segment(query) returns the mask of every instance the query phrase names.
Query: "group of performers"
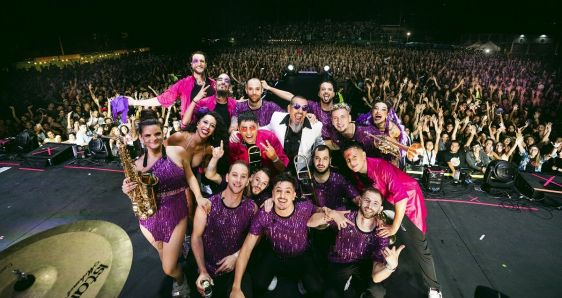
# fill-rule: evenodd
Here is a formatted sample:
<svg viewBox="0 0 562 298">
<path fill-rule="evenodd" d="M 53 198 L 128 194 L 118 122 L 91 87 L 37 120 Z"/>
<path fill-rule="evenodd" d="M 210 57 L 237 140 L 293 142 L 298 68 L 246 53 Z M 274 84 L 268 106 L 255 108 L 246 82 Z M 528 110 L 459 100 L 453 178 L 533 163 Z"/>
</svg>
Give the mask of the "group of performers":
<svg viewBox="0 0 562 298">
<path fill-rule="evenodd" d="M 160 179 L 157 187 L 158 209 L 155 215 L 139 222 L 142 233 L 158 252 L 164 273 L 174 279 L 172 297 L 187 297 L 194 285 L 202 296 L 208 294 L 207 284 L 213 287 L 213 297 L 263 297 L 266 291 L 273 291 L 280 279 L 294 282 L 304 297 L 384 297 L 385 290 L 381 283 L 397 269 L 399 256 L 403 249 L 410 250 L 427 285 L 428 297 L 441 297 L 432 257 L 426 238 L 426 210 L 422 192 L 417 182 L 397 167 L 399 157 L 381 154 L 373 135 L 379 135 L 401 141 L 403 130 L 390 106 L 383 102 L 374 105 L 371 115 L 362 123 L 352 122 L 349 105 L 332 101 L 335 95 L 333 82 L 323 82 L 319 88 L 319 103 L 272 87 L 256 78 L 246 81 L 247 100 L 239 102 L 229 96 L 230 80 L 227 74 L 221 74 L 216 81 L 206 76 L 206 58 L 202 52 L 195 52 L 191 58 L 192 75 L 177 82 L 161 95 L 149 100 L 129 100 L 130 105 L 153 106 L 157 105 L 170 106 L 180 97 L 183 129 L 164 140 L 162 125 L 150 110 L 143 110 L 138 128 L 144 151 L 134 164 L 137 171 L 152 173 Z M 189 224 L 191 227 L 191 253 L 197 268 L 195 283 L 191 285 L 178 262 Z M 288 101 L 287 109 L 262 99 L 264 88 Z M 395 215 L 390 223 L 382 220 L 383 205 L 392 206 Z M 140 185 L 125 178 L 121 190 L 127 194 Z M 337 155 L 343 162 L 339 170 L 350 174 L 345 176 L 332 166 Z M 309 166 L 310 181 L 295 180 Z M 390 247 L 389 238 L 395 234 L 403 245 Z M 293 165 L 294 160 L 304 158 L 308 163 L 304 168 Z M 304 195 L 303 184 L 311 186 L 313 195 Z M 209 189 L 202 184 L 212 184 Z"/>
</svg>

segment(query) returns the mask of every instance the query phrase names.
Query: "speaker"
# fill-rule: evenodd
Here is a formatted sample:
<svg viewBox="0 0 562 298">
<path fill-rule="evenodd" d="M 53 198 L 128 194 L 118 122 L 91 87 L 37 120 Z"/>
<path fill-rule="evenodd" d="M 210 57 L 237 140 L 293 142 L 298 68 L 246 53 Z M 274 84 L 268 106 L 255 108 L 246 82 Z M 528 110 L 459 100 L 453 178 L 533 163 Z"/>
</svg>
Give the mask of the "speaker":
<svg viewBox="0 0 562 298">
<path fill-rule="evenodd" d="M 33 130 L 27 129 L 17 135 L 15 139 L 15 147 L 17 152 L 22 153 L 27 153 L 39 147 L 38 137 L 37 136 Z"/>
<path fill-rule="evenodd" d="M 73 157 L 73 144 L 55 143 L 47 143 L 42 146 L 25 155 L 24 157 L 26 162 L 30 167 L 37 168 L 43 168 L 48 166 L 52 166 L 63 162 Z"/>
<path fill-rule="evenodd" d="M 487 192 L 490 192 L 494 189 L 507 189 L 513 187 L 514 179 L 516 172 L 515 167 L 510 163 L 506 161 L 502 160 L 493 160 L 487 167 L 484 176 L 484 181 L 482 185 L 482 189 Z"/>
<path fill-rule="evenodd" d="M 547 194 L 552 197 L 562 197 L 562 176 L 546 175 L 542 173 L 531 173 L 519 172 L 515 179 L 515 186 L 518 191 L 522 194 L 532 199 L 542 199 L 546 193 Z"/>
<path fill-rule="evenodd" d="M 432 166 L 430 167 L 426 167 L 423 172 L 422 179 L 422 184 L 424 185 L 425 189 L 431 192 L 438 192 L 441 190 L 442 186 L 442 182 L 444 174 L 444 172 L 440 167 L 436 166 Z"/>
</svg>

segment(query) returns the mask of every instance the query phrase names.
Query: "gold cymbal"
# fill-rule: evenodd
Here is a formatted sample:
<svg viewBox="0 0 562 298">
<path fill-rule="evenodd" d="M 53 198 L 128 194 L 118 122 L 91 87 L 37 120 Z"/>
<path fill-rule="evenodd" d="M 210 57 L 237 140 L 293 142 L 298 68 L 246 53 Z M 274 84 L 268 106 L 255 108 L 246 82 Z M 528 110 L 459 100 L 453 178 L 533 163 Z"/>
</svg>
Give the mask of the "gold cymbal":
<svg viewBox="0 0 562 298">
<path fill-rule="evenodd" d="M 0 297 L 118 297 L 129 273 L 132 261 L 132 244 L 126 232 L 118 226 L 110 222 L 95 220 L 87 220 L 59 226 L 27 238 L 19 242 L 0 253 Z M 16 269 L 32 277 L 19 277 L 12 272 Z"/>
</svg>

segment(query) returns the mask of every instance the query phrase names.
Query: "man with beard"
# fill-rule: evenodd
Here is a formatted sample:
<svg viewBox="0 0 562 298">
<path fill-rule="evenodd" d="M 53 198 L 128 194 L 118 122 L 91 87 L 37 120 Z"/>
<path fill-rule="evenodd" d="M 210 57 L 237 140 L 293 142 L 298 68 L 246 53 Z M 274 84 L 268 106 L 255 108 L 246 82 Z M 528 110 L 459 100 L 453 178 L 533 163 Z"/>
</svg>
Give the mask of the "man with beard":
<svg viewBox="0 0 562 298">
<path fill-rule="evenodd" d="M 346 209 L 346 204 L 345 199 L 350 199 L 354 205 L 359 205 L 360 197 L 359 193 L 354 185 L 353 185 L 340 174 L 331 170 L 330 168 L 331 160 L 331 153 L 329 149 L 326 145 L 320 145 L 314 148 L 312 155 L 313 160 L 312 161 L 314 168 L 313 175 L 316 198 L 319 207 L 327 207 L 331 209 L 341 210 Z"/>
<path fill-rule="evenodd" d="M 202 285 L 205 280 L 214 285 L 213 296 L 218 297 L 227 297 L 230 292 L 234 275 L 233 273 L 240 248 L 247 234 L 252 219 L 257 211 L 256 203 L 242 195 L 248 184 L 249 178 L 249 168 L 243 162 L 239 161 L 232 164 L 225 178 L 227 185 L 225 190 L 210 197 L 212 207 L 210 213 L 206 213 L 201 207 L 197 208 L 194 219 L 193 233 L 191 238 L 193 253 L 198 267 L 199 275 L 196 281 L 197 290 L 203 295 L 205 290 Z"/>
<path fill-rule="evenodd" d="M 247 101 L 237 103 L 234 113 L 231 119 L 231 123 L 229 131 L 231 131 L 231 137 L 234 135 L 238 125 L 237 116 L 242 113 L 250 111 L 255 114 L 258 121 L 259 126 L 263 126 L 268 125 L 274 112 L 284 112 L 284 110 L 276 104 L 272 102 L 262 100 L 262 96 L 263 90 L 259 79 L 255 78 L 251 78 L 246 83 L 245 91 L 248 97 Z"/>
<path fill-rule="evenodd" d="M 230 77 L 224 73 L 218 76 L 216 80 L 216 94 L 205 98 L 200 97 L 206 92 L 199 92 L 192 100 L 182 118 L 182 125 L 186 126 L 194 120 L 193 113 L 201 108 L 205 108 L 211 111 L 215 111 L 222 117 L 225 122 L 230 120 L 236 106 L 236 99 L 229 96 L 230 92 L 231 82 Z M 202 90 L 207 90 L 210 86 L 203 86 Z"/>
<path fill-rule="evenodd" d="M 294 178 L 286 174 L 280 174 L 273 184 L 273 192 L 274 208 L 273 212 L 266 212 L 263 208 L 259 211 L 252 223 L 248 234 L 241 249 L 236 263 L 234 280 L 230 297 L 242 297 L 251 295 L 251 290 L 244 285 L 242 289 L 242 279 L 246 270 L 250 256 L 256 245 L 262 237 L 266 238 L 270 246 L 265 252 L 264 256 L 256 263 L 255 274 L 252 274 L 254 297 L 261 297 L 274 277 L 281 274 L 295 281 L 301 281 L 306 291 L 312 295 L 319 295 L 322 291 L 323 287 L 321 278 L 313 259 L 309 251 L 308 224 L 310 218 L 315 212 L 315 208 L 310 201 L 294 202 L 296 198 L 296 184 Z"/>
<path fill-rule="evenodd" d="M 128 105 L 135 106 L 159 106 L 161 105 L 167 108 L 174 104 L 178 97 L 180 97 L 181 103 L 181 110 L 180 115 L 184 115 L 192 99 L 200 93 L 201 98 L 215 94 L 216 86 L 215 81 L 207 76 L 205 71 L 207 66 L 206 56 L 203 52 L 197 51 L 191 55 L 191 63 L 192 75 L 178 81 L 157 97 L 144 100 L 138 100 L 128 97 Z"/>
<path fill-rule="evenodd" d="M 243 160 L 249 164 L 251 173 L 262 167 L 270 169 L 273 173 L 277 172 L 279 173 L 284 171 L 289 162 L 289 160 L 283 149 L 283 147 L 273 132 L 259 129 L 256 117 L 252 112 L 246 112 L 238 116 L 238 134 L 241 142 L 229 142 L 229 160 L 231 163 L 238 160 Z M 256 153 L 249 152 L 249 148 L 251 152 L 254 148 Z"/>
<path fill-rule="evenodd" d="M 385 160 L 378 158 L 367 158 L 366 153 L 358 143 L 351 143 L 343 151 L 345 160 L 350 170 L 355 172 L 356 184 L 360 191 L 370 186 L 378 190 L 388 203 L 393 204 L 395 215 L 391 226 L 383 225 L 378 228 L 377 236 L 382 237 L 389 237 L 396 234 L 399 230 L 401 225 L 404 225 L 406 231 L 400 233 L 399 238 L 411 249 L 421 271 L 425 283 L 429 288 L 429 297 L 441 297 L 433 260 L 426 237 L 426 220 L 427 212 L 424 201 L 423 193 L 417 181 Z"/>
<path fill-rule="evenodd" d="M 322 213 L 313 214 L 308 226 L 319 228 L 324 227 L 328 224 L 336 233 L 335 240 L 328 251 L 329 269 L 326 277 L 328 288 L 325 297 L 384 297 L 385 289 L 380 283 L 391 275 L 397 269 L 400 252 L 404 249 L 404 245 L 390 249 L 388 238 L 377 236 L 375 229 L 382 224 L 376 215 L 383 211 L 382 202 L 382 197 L 379 191 L 373 188 L 367 188 L 363 193 L 360 200 L 360 209 L 344 215 L 351 223 L 347 227 L 336 230 L 336 224 Z"/>
<path fill-rule="evenodd" d="M 268 168 L 262 168 L 257 171 L 251 175 L 249 185 L 247 192 L 248 197 L 252 199 L 259 207 L 268 199 L 272 197 L 271 190 L 269 187 L 269 185 L 271 178 L 271 173 Z"/>
<path fill-rule="evenodd" d="M 295 156 L 302 155 L 310 161 L 311 151 L 314 146 L 323 142 L 321 137 L 322 123 L 318 122 L 312 124 L 306 116 L 310 109 L 308 102 L 305 98 L 297 95 L 292 98 L 288 109 L 289 113 L 280 112 L 276 112 L 271 116 L 271 120 L 269 124 L 263 128 L 273 132 L 277 137 L 283 146 L 283 148 L 290 161 L 293 161 Z"/>
<path fill-rule="evenodd" d="M 310 112 L 314 114 L 317 118 L 323 124 L 322 135 L 323 138 L 328 138 L 329 134 L 328 130 L 331 125 L 330 116 L 332 109 L 333 105 L 333 99 L 336 94 L 334 90 L 334 84 L 329 81 L 323 81 L 319 86 L 318 96 L 320 99 L 319 103 L 315 101 L 308 100 L 308 104 Z M 270 91 L 277 96 L 289 102 L 294 96 L 292 93 L 269 86 L 266 81 L 261 80 L 261 83 L 264 90 Z"/>
</svg>

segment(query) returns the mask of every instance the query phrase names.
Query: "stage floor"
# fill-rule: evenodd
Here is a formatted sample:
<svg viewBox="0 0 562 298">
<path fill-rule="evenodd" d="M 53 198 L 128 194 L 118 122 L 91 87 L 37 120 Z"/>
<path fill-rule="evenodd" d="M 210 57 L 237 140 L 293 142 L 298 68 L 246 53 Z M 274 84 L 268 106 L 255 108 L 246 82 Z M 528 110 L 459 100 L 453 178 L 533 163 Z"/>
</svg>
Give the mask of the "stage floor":
<svg viewBox="0 0 562 298">
<path fill-rule="evenodd" d="M 511 297 L 560 297 L 562 290 L 562 217 L 559 211 L 541 204 L 521 200 L 516 196 L 510 198 L 495 198 L 470 186 L 453 186 L 446 182 L 443 193 L 425 197 L 428 213 L 428 238 L 435 261 L 438 278 L 441 283 L 444 297 L 474 297 L 477 287 L 493 288 Z M 105 220 L 117 224 L 127 232 L 133 244 L 133 265 L 120 297 L 168 297 L 171 290 L 171 280 L 163 275 L 157 253 L 139 232 L 138 223 L 131 210 L 129 199 L 121 191 L 122 174 L 117 165 L 105 165 L 101 168 L 70 168 L 62 166 L 47 168 L 42 171 L 27 169 L 17 161 L 0 161 L 0 251 L 27 237 L 59 225 L 87 219 Z M 407 247 L 400 259 L 399 269 L 385 283 L 388 297 L 424 297 L 420 278 L 411 262 Z"/>
</svg>

